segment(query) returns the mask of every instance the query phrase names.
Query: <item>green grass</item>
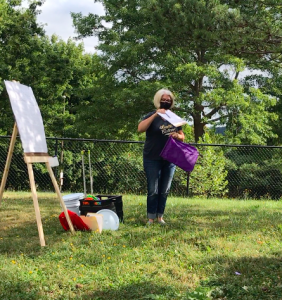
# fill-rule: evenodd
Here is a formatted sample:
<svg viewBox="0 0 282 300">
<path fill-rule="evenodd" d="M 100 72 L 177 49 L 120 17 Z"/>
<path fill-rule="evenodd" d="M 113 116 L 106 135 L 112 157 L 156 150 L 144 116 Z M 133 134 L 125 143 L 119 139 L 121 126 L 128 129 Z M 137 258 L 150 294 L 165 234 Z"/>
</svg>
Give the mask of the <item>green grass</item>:
<svg viewBox="0 0 282 300">
<path fill-rule="evenodd" d="M 121 224 L 118 231 L 104 231 L 100 234 L 95 232 L 78 232 L 74 235 L 64 231 L 59 222 L 60 206 L 55 194 L 38 193 L 46 244 L 46 248 L 40 246 L 32 199 L 30 193 L 19 193 L 5 192 L 0 208 L 0 299 L 115 299 L 174 299 L 179 300 L 190 299 L 218 299 L 235 300 L 282 299 L 282 207 L 279 201 L 267 201 L 181 198 L 169 197 L 165 217 L 169 225 L 164 228 L 156 224 L 148 228 L 144 226 L 146 219 L 146 196 L 123 195 L 125 223 Z"/>
</svg>

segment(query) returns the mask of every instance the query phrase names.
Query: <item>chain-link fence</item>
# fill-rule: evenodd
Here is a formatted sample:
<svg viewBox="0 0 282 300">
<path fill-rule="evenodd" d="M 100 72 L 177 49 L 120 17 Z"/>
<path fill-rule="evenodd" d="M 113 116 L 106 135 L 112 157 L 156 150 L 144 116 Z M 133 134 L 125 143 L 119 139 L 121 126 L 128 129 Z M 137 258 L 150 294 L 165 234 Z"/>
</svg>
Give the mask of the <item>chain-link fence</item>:
<svg viewBox="0 0 282 300">
<path fill-rule="evenodd" d="M 253 146 L 198 144 L 194 145 L 199 151 L 200 155 L 193 172 L 187 173 L 177 167 L 171 189 L 171 193 L 178 196 L 196 195 L 244 198 L 258 198 L 280 199 L 282 195 L 282 147 Z M 83 192 L 82 151 L 84 151 L 84 162 L 87 191 L 89 194 L 92 188 L 94 193 L 101 194 L 114 194 L 121 193 L 146 194 L 146 180 L 143 168 L 142 158 L 143 142 L 126 141 L 58 138 L 46 138 L 50 156 L 58 156 L 60 166 L 53 169 L 59 185 L 63 184 L 61 188 L 63 192 Z M 6 186 L 6 190 L 30 190 L 29 181 L 26 165 L 23 159 L 23 152 L 19 138 L 17 140 L 12 159 Z M 34 164 L 34 169 L 36 185 L 39 191 L 54 191 L 50 177 L 44 164 Z M 0 136 L 0 178 L 2 178 L 9 147 L 10 137 L 6 136 Z M 93 183 L 91 188 L 90 173 L 91 168 Z M 63 172 L 63 180 L 60 180 L 60 172 Z"/>
</svg>

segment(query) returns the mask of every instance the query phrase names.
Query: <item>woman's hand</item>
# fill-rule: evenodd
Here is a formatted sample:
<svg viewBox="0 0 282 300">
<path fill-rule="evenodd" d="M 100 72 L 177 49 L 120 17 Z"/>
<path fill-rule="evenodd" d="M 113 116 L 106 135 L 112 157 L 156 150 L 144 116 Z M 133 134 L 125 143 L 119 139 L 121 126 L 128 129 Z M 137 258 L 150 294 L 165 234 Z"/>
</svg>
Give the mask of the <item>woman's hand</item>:
<svg viewBox="0 0 282 300">
<path fill-rule="evenodd" d="M 166 110 L 164 109 L 158 109 L 157 108 L 156 113 L 160 113 L 165 114 Z"/>
<path fill-rule="evenodd" d="M 171 135 L 172 137 L 173 138 L 180 141 L 184 141 L 185 136 L 182 130 L 177 131 L 179 132 L 174 132 L 170 133 L 170 137 Z"/>
<path fill-rule="evenodd" d="M 175 139 L 179 140 L 179 134 L 177 132 L 173 132 L 169 134 L 171 135 L 170 136 Z"/>
</svg>

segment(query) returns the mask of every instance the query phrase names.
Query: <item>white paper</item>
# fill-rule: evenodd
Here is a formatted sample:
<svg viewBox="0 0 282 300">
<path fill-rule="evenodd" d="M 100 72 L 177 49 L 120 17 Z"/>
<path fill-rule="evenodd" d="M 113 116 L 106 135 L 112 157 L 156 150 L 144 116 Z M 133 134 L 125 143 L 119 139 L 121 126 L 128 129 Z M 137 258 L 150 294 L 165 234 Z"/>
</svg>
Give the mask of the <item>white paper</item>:
<svg viewBox="0 0 282 300">
<path fill-rule="evenodd" d="M 21 84 L 17 82 L 5 81 L 6 88 L 9 96 L 12 108 L 16 121 L 22 143 L 23 149 L 25 153 L 46 153 L 48 152 L 42 116 L 32 90 L 30 87 Z"/>
<path fill-rule="evenodd" d="M 158 113 L 162 118 L 166 120 L 170 123 L 176 127 L 178 127 L 188 123 L 188 122 L 181 118 L 171 111 L 170 110 L 166 110 L 165 114 L 159 113 L 158 111 Z"/>
<path fill-rule="evenodd" d="M 48 159 L 50 166 L 53 167 L 59 166 L 59 164 L 58 157 L 56 156 L 53 157 L 49 156 Z"/>
</svg>

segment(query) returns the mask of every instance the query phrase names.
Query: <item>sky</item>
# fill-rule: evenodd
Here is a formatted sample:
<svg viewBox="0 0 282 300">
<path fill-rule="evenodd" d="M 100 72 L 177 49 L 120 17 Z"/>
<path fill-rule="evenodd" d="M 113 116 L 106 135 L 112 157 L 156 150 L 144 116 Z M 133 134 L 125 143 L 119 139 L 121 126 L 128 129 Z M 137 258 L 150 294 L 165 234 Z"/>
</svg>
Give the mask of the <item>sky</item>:
<svg viewBox="0 0 282 300">
<path fill-rule="evenodd" d="M 50 35 L 55 34 L 65 41 L 76 36 L 75 30 L 72 24 L 72 19 L 70 13 L 73 12 L 77 13 L 80 12 L 85 16 L 89 13 L 92 13 L 100 15 L 104 13 L 103 7 L 101 3 L 94 3 L 94 0 L 45 0 L 45 3 L 40 7 L 41 13 L 37 16 L 38 23 L 43 24 L 47 35 L 52 36 Z M 81 40 L 84 44 L 85 52 L 90 53 L 94 53 L 95 51 L 94 47 L 97 45 L 98 41 L 96 37 L 91 37 Z"/>
</svg>

